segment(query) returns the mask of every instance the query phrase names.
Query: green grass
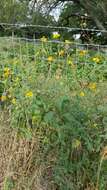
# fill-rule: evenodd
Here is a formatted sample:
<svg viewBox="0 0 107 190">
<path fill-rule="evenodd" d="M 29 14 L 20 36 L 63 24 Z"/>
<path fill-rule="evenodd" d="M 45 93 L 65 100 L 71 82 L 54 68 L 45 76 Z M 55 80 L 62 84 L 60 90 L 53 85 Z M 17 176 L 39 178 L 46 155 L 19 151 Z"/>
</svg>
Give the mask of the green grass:
<svg viewBox="0 0 107 190">
<path fill-rule="evenodd" d="M 23 42 L 15 42 L 14 44 L 9 43 L 5 49 L 4 45 L 1 46 L 0 69 L 1 116 L 0 120 L 1 122 L 0 126 L 1 132 L 0 143 L 1 155 L 0 168 L 3 172 L 1 185 L 3 190 L 24 190 L 38 190 L 42 189 L 49 190 L 105 190 L 107 185 L 106 151 L 107 137 L 106 139 L 107 124 L 107 57 L 103 53 L 90 50 L 87 53 L 78 49 L 71 51 L 70 44 L 66 51 L 66 44 L 61 45 L 42 43 L 41 46 Z M 61 56 L 62 49 L 64 51 Z"/>
</svg>

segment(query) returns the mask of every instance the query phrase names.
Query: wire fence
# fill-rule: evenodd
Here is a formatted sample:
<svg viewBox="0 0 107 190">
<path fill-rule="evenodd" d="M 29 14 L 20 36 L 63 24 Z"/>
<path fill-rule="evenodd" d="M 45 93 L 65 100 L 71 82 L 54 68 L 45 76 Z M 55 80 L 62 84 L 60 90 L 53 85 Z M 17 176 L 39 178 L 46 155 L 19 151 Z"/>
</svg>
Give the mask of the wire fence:
<svg viewBox="0 0 107 190">
<path fill-rule="evenodd" d="M 0 37 L 0 62 L 4 61 L 8 61 L 11 58 L 16 58 L 21 60 L 22 61 L 24 60 L 28 62 L 33 61 L 49 61 L 49 56 L 51 60 L 53 56 L 54 63 L 59 62 L 59 63 L 63 61 L 66 62 L 72 57 L 72 61 L 75 63 L 90 63 L 91 57 L 101 56 L 104 57 L 104 61 L 107 62 L 107 45 L 102 45 L 91 43 L 81 43 L 81 41 L 77 40 L 70 41 L 68 40 L 63 41 L 59 39 L 45 38 L 45 40 L 42 40 L 42 38 L 36 39 L 36 35 L 33 35 L 33 38 L 27 37 L 26 36 L 22 37 L 17 36 L 17 35 L 14 31 L 15 28 L 19 29 L 20 28 L 28 28 L 26 27 L 32 28 L 32 27 L 37 29 L 40 28 L 48 29 L 52 29 L 52 33 L 54 29 L 58 30 L 58 29 L 62 30 L 65 29 L 69 31 L 89 31 L 94 32 L 107 33 L 107 31 L 105 30 L 84 29 L 79 28 L 61 27 L 48 26 L 34 25 L 18 24 L 14 24 L 0 23 L 0 26 L 4 27 L 7 32 L 7 30 L 11 31 L 11 35 L 3 36 Z"/>
</svg>

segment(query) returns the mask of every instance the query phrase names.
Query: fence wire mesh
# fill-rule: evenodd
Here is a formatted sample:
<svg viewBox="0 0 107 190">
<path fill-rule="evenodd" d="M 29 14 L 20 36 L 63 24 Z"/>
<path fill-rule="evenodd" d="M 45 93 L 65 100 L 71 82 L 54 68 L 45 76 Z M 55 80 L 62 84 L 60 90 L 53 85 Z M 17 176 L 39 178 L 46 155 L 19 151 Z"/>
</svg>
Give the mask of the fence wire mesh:
<svg viewBox="0 0 107 190">
<path fill-rule="evenodd" d="M 82 65 L 87 64 L 91 64 L 96 61 L 97 62 L 98 62 L 100 57 L 106 64 L 107 60 L 107 45 L 102 45 L 91 43 L 82 43 L 78 40 L 79 41 L 75 40 L 71 41 L 67 40 L 63 41 L 59 39 L 53 39 L 49 37 L 48 38 L 44 37 L 44 41 L 41 35 L 41 38 L 37 39 L 35 35 L 33 35 L 33 39 L 27 36 L 20 37 L 14 32 L 14 28 L 20 29 L 18 28 L 23 27 L 35 27 L 36 29 L 40 27 L 52 29 L 52 33 L 54 28 L 55 29 L 61 29 L 61 28 L 61 27 L 44 26 L 34 25 L 22 25 L 14 24 L 16 25 L 1 23 L 0 25 L 6 28 L 6 32 L 7 30 L 11 31 L 9 35 L 0 37 L 0 61 L 1 63 L 6 62 L 12 61 L 12 60 L 16 61 L 20 60 L 22 62 L 26 62 L 30 64 L 30 62 L 44 62 L 46 67 L 50 66 L 46 63 L 48 62 L 53 64 L 54 65 L 58 65 L 64 64 L 64 67 L 69 64 L 78 64 Z M 100 32 L 98 31 L 100 30 L 86 29 L 84 30 L 90 30 L 96 32 Z M 82 29 L 75 28 L 75 31 L 79 30 L 80 31 Z M 70 30 L 74 30 L 74 28 L 69 28 L 67 27 Z M 65 26 L 65 28 L 62 27 L 62 30 L 66 28 Z M 101 32 L 107 32 L 107 31 L 100 31 Z"/>
</svg>

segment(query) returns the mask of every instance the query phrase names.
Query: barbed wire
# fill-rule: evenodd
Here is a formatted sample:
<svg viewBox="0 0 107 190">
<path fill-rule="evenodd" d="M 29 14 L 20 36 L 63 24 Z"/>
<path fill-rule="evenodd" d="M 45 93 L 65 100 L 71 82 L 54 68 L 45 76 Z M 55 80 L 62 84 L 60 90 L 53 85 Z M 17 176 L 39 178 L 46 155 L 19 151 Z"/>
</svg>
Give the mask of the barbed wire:
<svg viewBox="0 0 107 190">
<path fill-rule="evenodd" d="M 65 55 L 64 59 L 66 60 L 67 59 L 67 55 L 73 54 L 74 58 L 73 58 L 75 63 L 78 63 L 78 55 L 79 51 L 84 50 L 85 50 L 88 52 L 88 50 L 96 51 L 93 53 L 97 54 L 104 53 L 106 56 L 107 54 L 107 45 L 98 44 L 90 43 L 84 42 L 86 43 L 81 43 L 81 41 L 73 40 L 71 41 L 67 40 L 63 41 L 60 39 L 45 38 L 46 41 L 41 41 L 44 39 L 42 38 L 37 39 L 35 35 L 31 38 L 24 36 L 26 37 L 20 37 L 16 35 L 15 34 L 14 30 L 12 30 L 11 33 L 13 35 L 7 36 L 0 36 L 1 43 L 3 46 L 3 43 L 6 48 L 1 48 L 0 54 L 2 59 L 4 59 L 8 61 L 8 57 L 10 56 L 22 59 L 24 58 L 25 59 L 29 61 L 29 59 L 39 59 L 37 58 L 36 57 L 35 52 L 38 51 L 38 47 L 40 46 L 40 48 L 51 47 L 55 47 L 50 45 L 56 44 L 55 49 L 59 51 L 62 49 L 65 51 Z M 0 23 L 1 26 L 3 26 L 3 28 L 7 27 L 7 26 L 11 28 L 12 27 L 24 28 L 25 27 L 35 27 L 60 29 L 66 29 L 78 31 L 83 30 L 83 31 L 87 30 L 88 31 L 101 32 L 101 30 L 87 29 L 76 28 L 51 26 L 35 25 L 18 24 Z M 88 57 L 89 55 L 87 54 L 85 57 L 85 63 L 89 63 Z M 47 58 L 41 55 L 40 60 L 47 61 Z M 61 59 L 59 55 L 57 58 L 57 62 L 61 63 Z M 29 47 L 30 42 L 33 46 Z M 10 44 L 10 47 L 7 46 L 7 44 Z M 104 31 L 102 32 L 107 32 L 107 31 L 102 30 Z M 23 48 L 25 49 L 23 52 Z M 52 54 L 52 52 L 49 53 Z M 23 43 L 24 41 L 24 45 Z M 32 50 L 32 54 L 31 52 Z"/>
<path fill-rule="evenodd" d="M 61 29 L 69 31 L 69 32 L 74 31 L 85 31 L 96 32 L 103 33 L 107 33 L 107 30 L 92 29 L 90 28 L 76 28 L 70 27 L 56 26 L 46 25 L 48 26 L 43 25 L 39 25 L 27 24 L 21 23 L 23 24 L 17 23 L 18 24 L 6 23 L 0 23 L 1 26 L 15 27 L 26 28 L 28 27 L 41 28 L 56 29 Z"/>
</svg>

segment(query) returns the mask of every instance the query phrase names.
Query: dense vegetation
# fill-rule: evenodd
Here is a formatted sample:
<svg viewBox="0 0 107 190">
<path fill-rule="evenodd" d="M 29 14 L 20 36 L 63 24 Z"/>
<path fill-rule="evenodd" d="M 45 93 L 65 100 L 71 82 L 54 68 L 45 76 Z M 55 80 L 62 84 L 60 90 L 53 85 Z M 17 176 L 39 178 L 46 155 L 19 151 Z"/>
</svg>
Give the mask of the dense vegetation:
<svg viewBox="0 0 107 190">
<path fill-rule="evenodd" d="M 107 41 L 107 1 L 105 0 L 13 0 L 1 0 L 0 3 L 0 189 L 5 190 L 107 190 L 107 45 L 103 46 Z M 75 28 L 81 28 L 72 30 L 61 28 L 36 27 L 32 25 L 49 25 Z M 59 18 L 56 20 L 52 14 L 55 8 L 59 8 Z M 88 27 L 98 31 L 86 30 Z M 4 23 L 10 23 L 14 25 L 7 25 Z M 104 30 L 99 33 L 98 30 Z M 80 35 L 79 39 L 75 38 Z"/>
<path fill-rule="evenodd" d="M 107 59 L 106 54 L 102 51 L 83 49 L 79 46 L 75 47 L 75 43 L 67 40 L 64 42 L 58 43 L 54 41 L 51 44 L 46 37 L 42 37 L 38 43 L 29 42 L 11 38 L 1 38 L 0 53 L 0 120 L 1 121 L 0 128 L 0 155 L 1 159 L 0 164 L 0 170 L 1 188 L 4 190 L 34 190 L 47 189 L 60 190 L 104 190 L 107 186 L 107 172 L 106 160 L 107 146 L 107 107 Z M 58 38 L 61 36 L 55 33 L 52 38 Z"/>
</svg>

